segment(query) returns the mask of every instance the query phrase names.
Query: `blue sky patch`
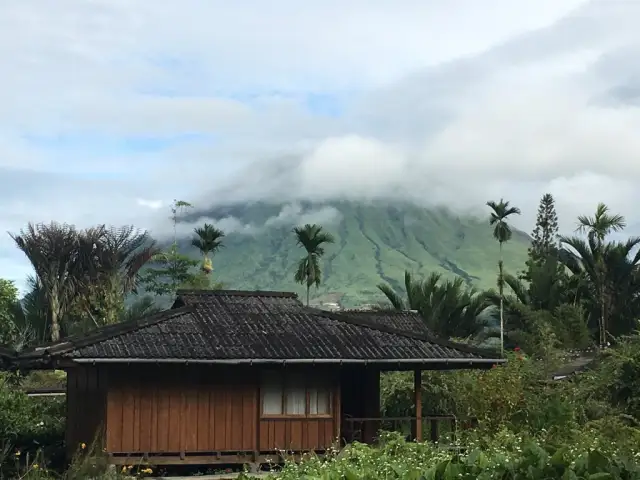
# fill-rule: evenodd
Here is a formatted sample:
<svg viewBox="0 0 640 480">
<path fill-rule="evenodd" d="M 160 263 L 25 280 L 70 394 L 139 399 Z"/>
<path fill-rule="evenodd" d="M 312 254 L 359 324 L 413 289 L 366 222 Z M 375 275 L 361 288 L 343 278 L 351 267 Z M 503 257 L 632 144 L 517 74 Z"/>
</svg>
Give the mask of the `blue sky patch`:
<svg viewBox="0 0 640 480">
<path fill-rule="evenodd" d="M 193 133 L 159 137 L 141 136 L 112 136 L 96 134 L 82 134 L 46 136 L 25 134 L 23 137 L 32 147 L 56 151 L 56 153 L 90 154 L 92 156 L 100 157 L 132 153 L 149 153 L 158 152 L 177 145 L 195 142 L 211 142 L 215 140 L 215 136 L 210 134 Z"/>
</svg>

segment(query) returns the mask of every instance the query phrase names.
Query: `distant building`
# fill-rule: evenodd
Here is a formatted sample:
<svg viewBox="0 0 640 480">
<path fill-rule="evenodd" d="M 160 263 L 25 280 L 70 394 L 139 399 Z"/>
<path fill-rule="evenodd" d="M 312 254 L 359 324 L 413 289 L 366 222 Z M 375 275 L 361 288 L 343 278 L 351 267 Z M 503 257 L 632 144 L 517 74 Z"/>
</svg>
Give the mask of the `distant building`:
<svg viewBox="0 0 640 480">
<path fill-rule="evenodd" d="M 310 306 L 314 308 L 316 308 L 327 311 L 340 311 L 342 308 L 339 303 L 335 302 L 322 302 L 318 303 L 311 303 Z"/>
</svg>

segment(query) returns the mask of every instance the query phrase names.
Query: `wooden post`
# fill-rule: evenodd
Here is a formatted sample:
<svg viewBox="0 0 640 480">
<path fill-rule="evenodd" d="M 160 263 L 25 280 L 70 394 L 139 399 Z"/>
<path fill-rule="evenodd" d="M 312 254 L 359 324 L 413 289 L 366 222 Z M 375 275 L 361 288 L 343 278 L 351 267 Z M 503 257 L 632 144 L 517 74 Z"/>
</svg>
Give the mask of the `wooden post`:
<svg viewBox="0 0 640 480">
<path fill-rule="evenodd" d="M 422 399 L 421 395 L 422 385 L 421 370 L 417 368 L 414 372 L 414 383 L 415 405 L 415 414 L 416 418 L 415 433 L 415 437 L 417 442 L 421 442 L 423 429 L 422 428 Z"/>
</svg>

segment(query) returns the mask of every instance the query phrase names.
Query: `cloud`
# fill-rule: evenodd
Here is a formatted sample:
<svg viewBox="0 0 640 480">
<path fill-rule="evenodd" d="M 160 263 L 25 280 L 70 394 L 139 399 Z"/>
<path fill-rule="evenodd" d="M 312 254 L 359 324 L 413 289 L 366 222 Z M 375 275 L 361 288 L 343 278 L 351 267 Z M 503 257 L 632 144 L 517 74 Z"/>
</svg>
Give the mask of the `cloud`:
<svg viewBox="0 0 640 480">
<path fill-rule="evenodd" d="M 530 230 L 539 196 L 547 190 L 556 196 L 563 229 L 571 229 L 577 213 L 591 213 L 599 200 L 626 215 L 631 225 L 640 225 L 640 217 L 631 207 L 640 199 L 634 187 L 640 179 L 640 69 L 635 59 L 640 52 L 639 2 L 616 0 L 498 0 L 404 1 L 370 0 L 307 2 L 303 6 L 290 0 L 232 3 L 216 0 L 156 1 L 94 0 L 87 2 L 61 0 L 51 5 L 33 0 L 8 0 L 0 17 L 0 53 L 6 73 L 0 80 L 0 199 L 3 205 L 0 222 L 14 232 L 30 221 L 68 221 L 82 226 L 94 223 L 134 224 L 165 237 L 172 228 L 164 206 L 181 197 L 202 207 L 252 200 L 283 200 L 287 206 L 278 215 L 252 226 L 232 216 L 208 219 L 230 231 L 247 233 L 279 223 L 328 222 L 337 215 L 329 210 L 305 211 L 301 199 L 402 197 L 429 204 L 447 204 L 464 212 L 484 212 L 485 201 L 505 197 L 524 210 L 517 226 Z M 1 274 L 19 280 L 29 267 L 7 238 L 0 237 Z"/>
<path fill-rule="evenodd" d="M 152 200 L 140 199 L 136 199 L 136 203 L 141 206 L 146 207 L 153 210 L 156 210 L 164 206 L 164 202 L 161 200 Z"/>
<path fill-rule="evenodd" d="M 231 215 L 222 215 L 216 218 L 208 216 L 197 216 L 189 215 L 188 219 L 179 221 L 176 230 L 177 234 L 183 237 L 192 236 L 195 228 L 201 226 L 205 223 L 209 223 L 220 229 L 227 234 L 256 235 L 270 228 L 285 227 L 292 227 L 307 224 L 320 224 L 324 226 L 329 226 L 340 220 L 341 214 L 335 207 L 327 206 L 305 208 L 297 202 L 284 204 L 277 215 L 272 216 L 258 222 L 245 222 Z M 173 235 L 173 230 L 161 229 L 156 229 L 156 235 L 162 239 L 166 239 Z"/>
<path fill-rule="evenodd" d="M 640 104 L 640 70 L 630 59 L 640 52 L 640 35 L 631 19 L 640 14 L 640 2 L 593 2 L 547 27 L 530 32 L 476 56 L 429 68 L 366 95 L 352 113 L 350 132 L 322 140 L 301 156 L 299 164 L 276 179 L 270 174 L 271 184 L 281 186 L 270 191 L 263 181 L 257 191 L 249 186 L 238 195 L 283 195 L 283 191 L 292 198 L 399 196 L 431 204 L 446 204 L 458 209 L 479 213 L 488 199 L 508 198 L 525 212 L 515 223 L 522 228 L 531 229 L 539 196 L 548 191 L 557 197 L 562 229 L 572 230 L 577 215 L 591 212 L 601 200 L 630 218 L 630 224 L 639 223 L 631 206 L 640 198 L 632 186 L 640 180 Z"/>
</svg>

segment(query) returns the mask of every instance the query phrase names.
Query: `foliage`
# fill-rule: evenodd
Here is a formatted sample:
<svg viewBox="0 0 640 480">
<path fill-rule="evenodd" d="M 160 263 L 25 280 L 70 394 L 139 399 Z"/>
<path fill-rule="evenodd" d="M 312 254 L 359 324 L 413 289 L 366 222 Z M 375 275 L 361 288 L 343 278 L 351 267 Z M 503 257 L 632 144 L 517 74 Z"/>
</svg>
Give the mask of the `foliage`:
<svg viewBox="0 0 640 480">
<path fill-rule="evenodd" d="M 586 241 L 577 237 L 562 237 L 564 263 L 573 276 L 579 278 L 575 295 L 581 300 L 588 312 L 590 325 L 598 328 L 600 345 L 604 345 L 608 340 L 609 334 L 620 335 L 632 330 L 640 312 L 640 299 L 637 294 L 640 290 L 640 278 L 637 273 L 640 263 L 640 238 L 631 238 L 623 242 L 618 241 L 606 242 L 595 236 L 589 236 Z"/>
<path fill-rule="evenodd" d="M 13 282 L 4 279 L 0 279 L 0 345 L 8 345 L 16 350 L 20 350 L 23 344 L 27 342 L 32 332 L 28 325 L 21 325 L 17 318 L 21 308 L 18 298 L 18 291 Z"/>
<path fill-rule="evenodd" d="M 629 456 L 597 449 L 593 441 L 583 441 L 565 445 L 559 448 L 533 438 L 505 433 L 488 442 L 469 443 L 465 450 L 457 451 L 424 443 L 408 443 L 394 434 L 385 436 L 377 448 L 355 443 L 343 451 L 326 459 L 312 457 L 299 464 L 289 462 L 277 478 L 284 480 L 291 479 L 325 480 L 430 479 L 434 480 L 463 479 L 527 479 L 531 480 L 557 478 L 575 479 L 640 478 L 640 466 Z"/>
<path fill-rule="evenodd" d="M 303 258 L 299 260 L 296 272 L 294 278 L 297 283 L 305 285 L 307 292 L 307 306 L 309 305 L 310 289 L 312 285 L 320 286 L 322 273 L 319 261 L 325 252 L 324 245 L 334 243 L 336 239 L 329 233 L 325 232 L 321 226 L 314 224 L 307 224 L 302 227 L 295 227 L 293 231 L 295 235 L 298 245 L 304 248 L 306 254 Z"/>
<path fill-rule="evenodd" d="M 195 270 L 199 262 L 188 256 L 179 252 L 176 244 L 172 244 L 168 249 L 155 255 L 150 262 L 149 266 L 141 276 L 141 282 L 146 291 L 160 296 L 165 295 L 173 295 L 180 288 L 196 288 L 201 286 L 203 282 Z"/>
<path fill-rule="evenodd" d="M 32 284 L 31 299 L 40 301 L 38 313 L 46 312 L 46 321 L 37 323 L 34 328 L 38 334 L 49 326 L 52 340 L 58 340 L 64 327 L 60 323 L 64 319 L 75 318 L 75 323 L 89 317 L 95 326 L 114 323 L 119 319 L 124 308 L 124 300 L 127 294 L 135 291 L 140 270 L 157 252 L 155 245 L 146 232 L 139 231 L 131 226 L 117 228 L 101 225 L 83 230 L 78 230 L 73 226 L 53 222 L 47 225 L 29 224 L 26 229 L 12 236 L 16 244 L 25 254 L 34 268 L 35 278 Z M 23 319 L 29 318 L 29 312 L 22 310 Z"/>
<path fill-rule="evenodd" d="M 445 338 L 457 336 L 462 338 L 473 337 L 479 334 L 485 326 L 485 322 L 479 316 L 488 306 L 485 295 L 467 286 L 462 278 L 457 278 L 453 280 L 445 279 L 438 273 L 433 273 L 423 280 L 415 280 L 409 271 L 405 271 L 405 284 L 406 300 L 403 300 L 388 283 L 378 285 L 379 290 L 386 296 L 389 304 L 394 310 L 415 310 L 421 315 L 429 329 L 435 334 Z M 380 309 L 390 308 L 383 304 Z"/>
<path fill-rule="evenodd" d="M 527 264 L 529 271 L 525 276 L 525 279 L 530 280 L 529 274 L 531 269 L 542 265 L 546 262 L 557 255 L 559 234 L 558 217 L 555 208 L 555 201 L 552 195 L 548 193 L 543 195 L 540 201 L 535 227 L 532 233 L 532 244 L 528 251 L 528 259 Z"/>
<path fill-rule="evenodd" d="M 80 259 L 78 253 L 78 233 L 74 226 L 52 222 L 48 225 L 44 224 L 36 225 L 29 223 L 26 229 L 15 235 L 11 235 L 17 246 L 27 257 L 33 266 L 38 282 L 45 292 L 48 312 L 51 328 L 51 339 L 56 342 L 60 337 L 60 327 L 59 320 L 70 308 L 78 287 L 78 272 L 81 272 Z"/>
<path fill-rule="evenodd" d="M 500 336 L 500 348 L 502 354 L 504 347 L 504 265 L 502 248 L 504 243 L 508 242 L 512 238 L 513 234 L 511 227 L 507 222 L 508 218 L 513 215 L 518 215 L 521 213 L 519 208 L 510 206 L 509 202 L 502 199 L 498 202 L 490 201 L 486 203 L 491 210 L 489 221 L 489 225 L 493 227 L 493 236 L 498 241 L 500 253 L 498 264 L 498 277 L 497 282 L 499 293 Z"/>
<path fill-rule="evenodd" d="M 27 457 L 33 460 L 43 456 L 50 462 L 60 465 L 64 458 L 63 441 L 64 435 L 65 403 L 56 398 L 29 398 L 23 393 L 14 387 L 15 380 L 11 378 L 11 374 L 1 374 L 0 379 L 0 454 L 5 451 L 5 459 L 0 464 L 0 468 L 3 474 L 14 472 Z"/>
<path fill-rule="evenodd" d="M 224 246 L 222 240 L 225 235 L 223 231 L 206 222 L 202 227 L 198 227 L 194 229 L 195 236 L 192 240 L 191 244 L 201 252 L 203 256 L 202 270 L 208 275 L 213 269 L 210 255 L 215 253 Z"/>
<path fill-rule="evenodd" d="M 191 289 L 216 289 L 221 287 L 221 283 L 212 283 L 208 275 L 212 268 L 207 268 L 210 263 L 209 254 L 214 253 L 222 247 L 221 239 L 225 234 L 208 223 L 200 228 L 195 229 L 196 236 L 191 243 L 200 250 L 204 258 L 202 267 L 199 271 L 195 270 L 199 263 L 188 255 L 181 253 L 177 241 L 177 224 L 180 218 L 180 214 L 194 206 L 190 203 L 180 200 L 174 200 L 171 206 L 171 218 L 174 230 L 174 242 L 166 250 L 156 252 L 151 259 L 150 263 L 141 276 L 141 283 L 147 292 L 160 296 L 173 296 L 177 290 L 182 288 Z"/>
<path fill-rule="evenodd" d="M 459 276 L 480 290 L 495 286 L 495 250 L 491 230 L 486 222 L 472 216 L 460 215 L 445 208 L 425 208 L 411 203 L 341 201 L 340 202 L 302 203 L 300 207 L 303 216 L 319 211 L 335 212 L 336 216 L 322 221 L 322 227 L 335 238 L 335 245 L 319 260 L 323 276 L 321 286 L 311 289 L 311 301 L 338 301 L 349 308 L 384 300 L 376 286 L 382 282 L 387 283 L 398 292 L 402 291 L 404 270 L 409 270 L 418 278 L 437 272 L 449 279 Z M 198 216 L 216 219 L 232 217 L 245 227 L 240 232 L 227 232 L 224 253 L 214 258 L 216 271 L 224 275 L 224 280 L 231 288 L 288 291 L 294 290 L 306 296 L 306 286 L 297 287 L 293 280 L 300 256 L 291 227 L 281 213 L 287 205 L 257 202 L 256 203 L 220 206 L 199 212 Z M 529 243 L 528 235 L 514 230 L 513 239 L 503 247 L 505 270 L 514 272 L 522 269 Z M 183 252 L 195 255 L 199 252 L 186 239 L 180 243 Z"/>
</svg>

